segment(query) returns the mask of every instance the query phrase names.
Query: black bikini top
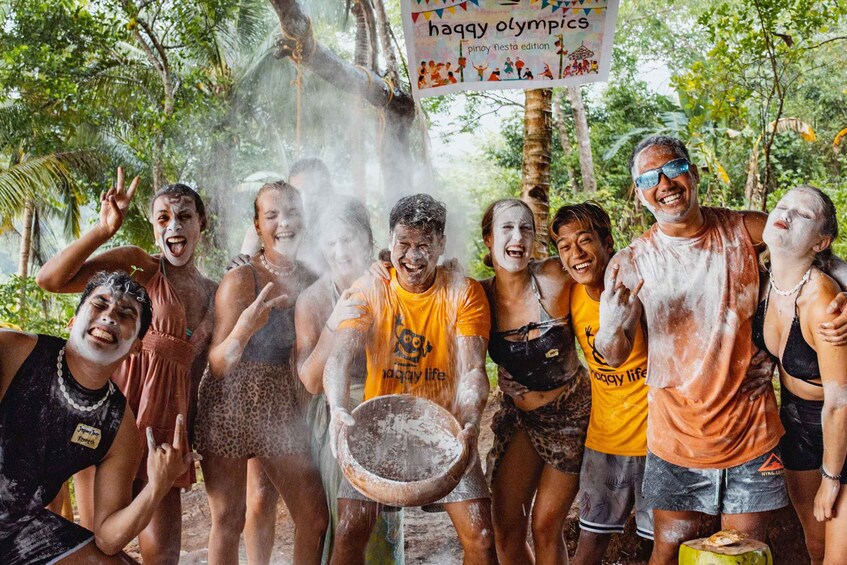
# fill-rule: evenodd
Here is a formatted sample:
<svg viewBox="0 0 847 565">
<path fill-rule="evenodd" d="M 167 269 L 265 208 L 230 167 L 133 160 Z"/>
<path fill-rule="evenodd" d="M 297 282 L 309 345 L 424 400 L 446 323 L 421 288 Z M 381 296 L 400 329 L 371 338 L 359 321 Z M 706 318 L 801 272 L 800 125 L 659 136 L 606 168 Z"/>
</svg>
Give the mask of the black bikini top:
<svg viewBox="0 0 847 565">
<path fill-rule="evenodd" d="M 284 365 L 288 363 L 295 344 L 294 305 L 287 308 L 280 307 L 271 309 L 267 323 L 252 336 L 246 345 L 242 354 L 241 360 L 274 365 Z M 255 269 L 252 264 L 247 264 L 253 274 L 255 295 L 258 296 L 261 290 Z"/>
<path fill-rule="evenodd" d="M 531 277 L 531 286 L 539 305 L 540 321 L 529 323 L 519 328 L 499 332 L 491 331 L 489 343 L 489 354 L 494 362 L 506 370 L 514 380 L 531 390 L 541 392 L 556 389 L 569 382 L 578 373 L 578 362 L 575 357 L 574 338 L 569 316 L 555 319 L 544 309 L 534 277 Z M 492 280 L 490 295 L 493 299 L 491 311 L 493 328 L 497 328 L 496 319 L 496 297 Z M 529 331 L 542 330 L 538 338 L 528 339 Z M 506 337 L 521 336 L 522 340 L 513 342 Z"/>
<path fill-rule="evenodd" d="M 769 287 L 765 300 L 759 303 L 752 325 L 752 336 L 754 344 L 762 350 L 766 351 L 779 361 L 782 367 L 788 375 L 816 386 L 822 386 L 822 384 L 814 381 L 820 379 L 820 373 L 816 351 L 807 343 L 802 334 L 797 305 L 798 292 L 794 302 L 794 315 L 781 359 L 767 348 L 764 337 L 764 323 L 769 302 L 770 292 Z"/>
</svg>

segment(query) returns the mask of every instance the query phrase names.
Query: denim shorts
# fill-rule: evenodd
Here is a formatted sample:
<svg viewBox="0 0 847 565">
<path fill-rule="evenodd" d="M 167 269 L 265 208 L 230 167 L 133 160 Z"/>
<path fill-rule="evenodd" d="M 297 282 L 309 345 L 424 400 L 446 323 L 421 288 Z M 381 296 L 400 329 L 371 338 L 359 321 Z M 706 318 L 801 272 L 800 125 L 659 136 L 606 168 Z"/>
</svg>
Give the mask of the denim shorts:
<svg viewBox="0 0 847 565">
<path fill-rule="evenodd" d="M 653 521 L 652 510 L 646 506 L 642 494 L 642 483 L 645 466 L 645 456 L 627 456 L 602 453 L 586 447 L 583 458 L 578 499 L 580 529 L 599 534 L 623 534 L 625 524 L 634 507 L 637 533 L 642 538 L 653 540 Z"/>
<path fill-rule="evenodd" d="M 703 469 L 680 467 L 664 460 L 648 451 L 646 462 L 643 487 L 643 495 L 648 506 L 657 510 L 680 511 L 694 511 L 712 515 L 750 513 L 774 510 L 789 505 L 789 500 L 784 479 L 784 469 L 778 447 L 743 464 L 725 469 Z"/>
</svg>

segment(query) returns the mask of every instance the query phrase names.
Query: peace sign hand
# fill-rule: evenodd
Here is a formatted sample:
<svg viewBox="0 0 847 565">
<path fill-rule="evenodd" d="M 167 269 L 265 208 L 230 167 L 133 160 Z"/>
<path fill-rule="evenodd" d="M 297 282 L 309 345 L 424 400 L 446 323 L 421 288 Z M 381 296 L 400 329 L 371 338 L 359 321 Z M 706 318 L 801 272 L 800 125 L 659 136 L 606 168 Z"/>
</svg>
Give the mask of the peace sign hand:
<svg viewBox="0 0 847 565">
<path fill-rule="evenodd" d="M 116 233 L 120 228 L 128 212 L 129 206 L 138 186 L 140 179 L 136 176 L 132 181 L 129 187 L 125 191 L 124 186 L 125 182 L 123 169 L 120 166 L 117 170 L 117 179 L 116 186 L 109 189 L 101 194 L 101 200 L 99 220 L 100 226 L 108 232 L 110 237 Z"/>
<path fill-rule="evenodd" d="M 146 434 L 148 447 L 147 466 L 148 481 L 153 488 L 163 492 L 169 490 L 176 479 L 187 471 L 192 461 L 200 461 L 202 457 L 188 448 L 188 441 L 183 414 L 179 414 L 176 418 L 173 444 L 163 443 L 157 447 L 151 426 L 146 428 Z"/>
<path fill-rule="evenodd" d="M 253 335 L 267 323 L 272 309 L 288 300 L 289 296 L 284 294 L 274 298 L 268 299 L 267 297 L 274 285 L 273 283 L 268 283 L 257 296 L 255 300 L 243 311 L 239 317 L 237 324 L 237 328 L 249 336 Z"/>
<path fill-rule="evenodd" d="M 615 264 L 612 268 L 611 277 L 601 296 L 600 319 L 600 327 L 629 327 L 636 322 L 633 318 L 640 316 L 637 297 L 644 283 L 643 279 L 639 280 L 634 289 L 630 290 L 623 282 L 618 280 L 619 274 L 619 265 Z"/>
</svg>

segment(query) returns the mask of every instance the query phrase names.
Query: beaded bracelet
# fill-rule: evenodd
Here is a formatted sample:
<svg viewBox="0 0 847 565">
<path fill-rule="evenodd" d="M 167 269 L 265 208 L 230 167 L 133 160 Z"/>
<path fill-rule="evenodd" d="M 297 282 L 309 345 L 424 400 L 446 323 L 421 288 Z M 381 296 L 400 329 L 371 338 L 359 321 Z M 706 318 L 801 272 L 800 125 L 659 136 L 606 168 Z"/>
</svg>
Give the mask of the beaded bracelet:
<svg viewBox="0 0 847 565">
<path fill-rule="evenodd" d="M 839 482 L 840 484 L 841 479 L 841 475 L 832 475 L 827 472 L 822 464 L 820 468 L 820 472 L 822 476 L 823 477 L 830 480 Z"/>
</svg>

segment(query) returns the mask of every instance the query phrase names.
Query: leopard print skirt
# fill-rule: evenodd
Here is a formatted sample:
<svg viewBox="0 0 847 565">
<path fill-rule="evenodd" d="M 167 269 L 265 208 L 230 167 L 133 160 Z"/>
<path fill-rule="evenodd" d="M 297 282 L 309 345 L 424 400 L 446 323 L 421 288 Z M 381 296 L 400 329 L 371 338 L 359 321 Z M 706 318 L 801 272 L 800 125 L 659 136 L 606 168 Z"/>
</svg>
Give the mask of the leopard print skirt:
<svg viewBox="0 0 847 565">
<path fill-rule="evenodd" d="M 510 396 L 500 393 L 500 406 L 493 418 L 491 428 L 495 436 L 493 445 L 487 456 L 486 473 L 490 484 L 515 432 L 521 429 L 526 431 L 535 450 L 545 463 L 564 473 L 576 474 L 580 472 L 591 408 L 591 392 L 590 383 L 581 371 L 569 386 L 555 399 L 537 409 L 525 412 L 516 407 Z"/>
<path fill-rule="evenodd" d="M 310 448 L 305 416 L 309 395 L 288 364 L 279 365 L 242 361 L 222 379 L 215 378 L 208 369 L 202 379 L 199 391 L 195 446 L 199 452 L 208 452 L 218 456 L 234 458 L 273 457 L 309 453 Z"/>
</svg>

